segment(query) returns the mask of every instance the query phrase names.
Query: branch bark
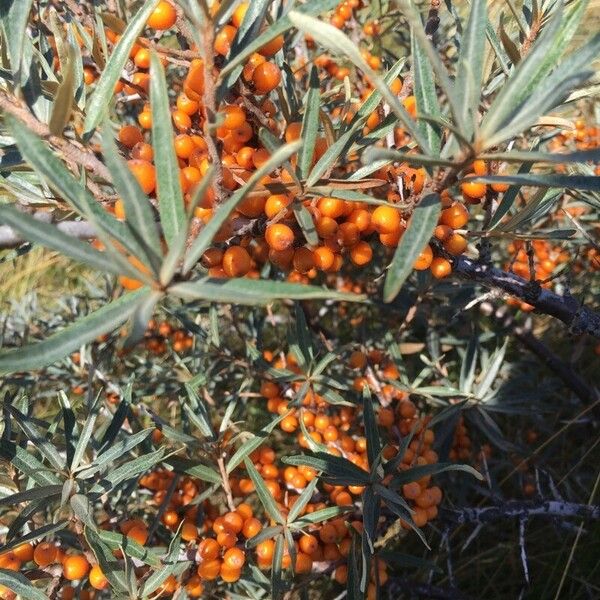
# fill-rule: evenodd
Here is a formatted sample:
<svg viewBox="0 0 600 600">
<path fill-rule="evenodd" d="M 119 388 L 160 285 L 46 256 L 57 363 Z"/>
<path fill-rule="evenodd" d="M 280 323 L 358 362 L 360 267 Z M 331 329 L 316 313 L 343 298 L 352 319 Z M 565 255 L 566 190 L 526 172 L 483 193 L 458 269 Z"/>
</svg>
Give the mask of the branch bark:
<svg viewBox="0 0 600 600">
<path fill-rule="evenodd" d="M 537 516 L 548 517 L 576 518 L 581 519 L 596 520 L 600 519 L 600 506 L 557 501 L 546 501 L 534 503 L 530 502 L 511 501 L 502 505 L 480 508 L 467 508 L 456 510 L 442 510 L 441 515 L 458 524 L 473 523 L 484 524 L 500 519 L 515 517 L 523 519 Z"/>
<path fill-rule="evenodd" d="M 585 333 L 600 338 L 600 314 L 585 306 L 581 305 L 579 301 L 568 293 L 562 296 L 544 288 L 537 282 L 525 280 L 513 273 L 507 272 L 490 265 L 462 256 L 457 257 L 450 257 L 453 265 L 453 273 L 463 279 L 471 280 L 488 288 L 501 290 L 534 306 L 538 312 L 555 317 L 567 325 L 573 334 L 581 334 Z"/>
<path fill-rule="evenodd" d="M 24 125 L 39 136 L 45 138 L 51 145 L 56 150 L 69 162 L 78 164 L 98 177 L 108 182 L 112 181 L 109 171 L 105 165 L 90 151 L 78 146 L 71 142 L 63 138 L 52 134 L 46 124 L 37 120 L 27 107 L 4 91 L 0 90 L 0 110 L 9 114 L 21 121 Z"/>
</svg>

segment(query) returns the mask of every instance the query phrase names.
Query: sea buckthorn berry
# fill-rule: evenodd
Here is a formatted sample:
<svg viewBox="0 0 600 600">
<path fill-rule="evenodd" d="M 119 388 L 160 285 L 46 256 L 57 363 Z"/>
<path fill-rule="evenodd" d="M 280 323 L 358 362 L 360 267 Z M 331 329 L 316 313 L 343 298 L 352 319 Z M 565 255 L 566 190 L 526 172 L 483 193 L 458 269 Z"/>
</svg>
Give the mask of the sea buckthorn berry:
<svg viewBox="0 0 600 600">
<path fill-rule="evenodd" d="M 286 250 L 292 246 L 294 242 L 294 234 L 291 228 L 285 224 L 277 223 L 268 226 L 265 232 L 265 239 L 270 248 L 276 251 L 282 251 Z"/>
<path fill-rule="evenodd" d="M 222 261 L 222 266 L 224 271 L 228 277 L 240 277 L 247 274 L 251 267 L 252 260 L 247 250 L 240 246 L 232 246 L 225 251 Z"/>
<path fill-rule="evenodd" d="M 334 263 L 335 255 L 333 251 L 329 247 L 325 246 L 318 246 L 313 252 L 313 257 L 315 265 L 319 270 L 326 271 L 330 269 Z"/>
<path fill-rule="evenodd" d="M 268 218 L 272 218 L 279 214 L 283 210 L 290 205 L 292 201 L 290 197 L 284 194 L 275 194 L 269 196 L 266 201 L 264 205 L 264 210 L 265 214 Z"/>
<path fill-rule="evenodd" d="M 220 112 L 223 117 L 222 127 L 228 130 L 236 129 L 242 127 L 246 121 L 246 115 L 244 110 L 242 107 L 235 105 L 227 105 Z"/>
<path fill-rule="evenodd" d="M 313 565 L 313 561 L 311 557 L 303 552 L 299 552 L 296 557 L 295 572 L 298 574 L 310 573 Z"/>
<path fill-rule="evenodd" d="M 192 116 L 198 112 L 200 106 L 199 102 L 188 97 L 185 93 L 180 93 L 177 99 L 176 106 L 178 110 L 190 116 Z"/>
<path fill-rule="evenodd" d="M 119 141 L 126 147 L 131 149 L 138 143 L 143 141 L 143 136 L 141 130 L 137 127 L 133 125 L 125 125 L 120 129 L 118 137 Z"/>
<path fill-rule="evenodd" d="M 254 517 L 250 517 L 245 520 L 243 526 L 242 533 L 246 539 L 252 538 L 259 533 L 262 529 L 262 525 L 260 521 Z"/>
<path fill-rule="evenodd" d="M 91 569 L 89 575 L 89 580 L 90 584 L 93 588 L 98 590 L 102 590 L 106 589 L 109 585 L 108 581 L 98 564 L 95 564 Z"/>
<path fill-rule="evenodd" d="M 199 543 L 196 555 L 196 560 L 199 562 L 209 562 L 215 560 L 220 554 L 221 550 L 220 546 L 216 540 L 212 538 L 205 538 Z"/>
<path fill-rule="evenodd" d="M 252 75 L 252 81 L 254 85 L 254 90 L 260 94 L 267 94 L 276 88 L 281 83 L 281 72 L 279 68 L 276 64 L 269 62 L 264 62 L 256 67 Z"/>
<path fill-rule="evenodd" d="M 447 259 L 439 257 L 435 257 L 432 261 L 430 268 L 432 274 L 435 278 L 440 279 L 447 277 L 451 273 L 452 269 L 451 264 Z"/>
<path fill-rule="evenodd" d="M 223 564 L 227 566 L 232 569 L 241 569 L 245 563 L 245 555 L 244 551 L 239 548 L 230 548 L 224 553 L 223 558 Z"/>
<path fill-rule="evenodd" d="M 457 233 L 453 233 L 443 244 L 444 249 L 449 253 L 453 255 L 460 255 L 466 250 L 467 246 L 467 242 L 466 238 L 461 235 Z"/>
<path fill-rule="evenodd" d="M 139 142 L 132 148 L 131 153 L 131 158 L 144 160 L 150 162 L 153 160 L 154 154 L 152 146 L 150 144 L 143 142 Z"/>
<path fill-rule="evenodd" d="M 17 546 L 12 549 L 12 554 L 18 559 L 23 562 L 28 562 L 32 560 L 34 556 L 34 548 L 32 544 L 27 542 L 25 542 Z"/>
<path fill-rule="evenodd" d="M 344 201 L 340 199 L 328 197 L 324 197 L 320 198 L 317 204 L 317 208 L 320 213 L 323 217 L 328 217 L 332 219 L 336 219 L 344 214 L 345 206 Z"/>
<path fill-rule="evenodd" d="M 359 266 L 363 266 L 369 263 L 372 259 L 373 255 L 373 251 L 371 247 L 368 242 L 364 241 L 360 241 L 351 248 L 350 252 L 350 256 L 351 260 L 355 265 Z"/>
<path fill-rule="evenodd" d="M 469 219 L 469 213 L 465 206 L 461 203 L 455 202 L 449 207 L 441 211 L 440 223 L 448 226 L 454 229 L 458 229 L 464 227 L 467 223 Z"/>
<path fill-rule="evenodd" d="M 215 37 L 214 46 L 215 51 L 223 56 L 225 56 L 230 52 L 231 44 L 237 32 L 236 28 L 230 25 L 225 25 L 217 34 Z"/>
<path fill-rule="evenodd" d="M 73 555 L 67 556 L 62 563 L 63 571 L 63 576 L 69 581 L 83 579 L 87 574 L 90 568 L 90 565 L 84 555 L 77 554 Z"/>
<path fill-rule="evenodd" d="M 225 563 L 221 563 L 220 574 L 222 580 L 227 583 L 233 583 L 239 580 L 241 576 L 241 569 L 237 569 L 229 567 Z"/>
<path fill-rule="evenodd" d="M 379 234 L 391 234 L 399 232 L 401 228 L 401 218 L 398 210 L 389 206 L 378 206 L 374 211 L 371 217 L 371 224 Z"/>
<path fill-rule="evenodd" d="M 128 161 L 128 166 L 144 193 L 149 194 L 153 192 L 156 186 L 156 181 L 155 168 L 150 162 L 140 159 L 132 159 Z"/>
<path fill-rule="evenodd" d="M 311 270 L 315 266 L 315 262 L 313 252 L 309 249 L 305 247 L 301 247 L 296 249 L 292 262 L 295 270 L 301 273 L 306 273 Z"/>
<path fill-rule="evenodd" d="M 243 21 L 245 15 L 248 9 L 250 2 L 241 2 L 237 7 L 233 13 L 231 19 L 233 24 L 238 28 L 240 27 Z"/>
<path fill-rule="evenodd" d="M 219 576 L 221 568 L 222 563 L 220 559 L 216 558 L 215 559 L 204 561 L 199 564 L 197 571 L 198 574 L 201 579 L 210 580 L 214 580 Z"/>
<path fill-rule="evenodd" d="M 430 267 L 433 259 L 433 252 L 431 246 L 427 245 L 419 255 L 415 262 L 413 266 L 415 270 L 424 270 Z"/>
<path fill-rule="evenodd" d="M 265 57 L 270 57 L 274 55 L 283 47 L 284 41 L 284 35 L 280 34 L 263 46 L 257 51 Z"/>
<path fill-rule="evenodd" d="M 187 159 L 191 156 L 196 147 L 190 135 L 185 134 L 180 134 L 176 136 L 174 143 L 175 143 L 175 150 L 178 158 Z"/>
<path fill-rule="evenodd" d="M 480 199 L 484 197 L 486 193 L 487 188 L 485 184 L 472 182 L 468 181 L 461 184 L 461 190 L 464 196 L 475 199 Z"/>
<path fill-rule="evenodd" d="M 56 559 L 58 551 L 55 545 L 51 543 L 47 542 L 42 542 L 35 547 L 33 555 L 33 559 L 36 564 L 41 567 L 45 567 L 53 563 Z"/>
<path fill-rule="evenodd" d="M 165 30 L 170 28 L 175 24 L 177 16 L 177 12 L 172 4 L 166 0 L 162 0 L 153 11 L 147 22 L 148 27 L 158 30 Z"/>
<path fill-rule="evenodd" d="M 473 171 L 476 175 L 481 176 L 487 175 L 487 166 L 485 162 L 485 161 L 478 159 L 473 162 L 472 169 Z"/>
<path fill-rule="evenodd" d="M 491 186 L 492 190 L 497 193 L 504 193 L 508 190 L 510 186 L 509 184 L 499 183 L 492 183 Z"/>
<path fill-rule="evenodd" d="M 290 143 L 297 140 L 301 138 L 302 122 L 291 122 L 287 127 L 285 132 L 285 136 L 286 142 Z"/>
</svg>

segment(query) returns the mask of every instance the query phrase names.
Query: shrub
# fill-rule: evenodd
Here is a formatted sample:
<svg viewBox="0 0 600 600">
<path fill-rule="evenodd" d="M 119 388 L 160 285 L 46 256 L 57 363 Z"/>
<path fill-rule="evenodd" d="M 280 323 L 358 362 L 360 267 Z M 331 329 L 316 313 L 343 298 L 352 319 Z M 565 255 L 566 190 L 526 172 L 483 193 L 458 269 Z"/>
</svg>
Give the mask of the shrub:
<svg viewBox="0 0 600 600">
<path fill-rule="evenodd" d="M 431 1 L 425 19 L 412 1 L 211 2 L 202 0 L 59 3 L 22 1 L 2 7 L 2 186 L 6 193 L 0 207 L 2 262 L 19 266 L 35 244 L 84 265 L 89 285 L 65 286 L 61 305 L 7 310 L 0 370 L 6 377 L 1 454 L 8 466 L 1 500 L 4 544 L 0 549 L 1 598 L 308 597 L 318 593 L 353 598 L 450 596 L 430 581 L 439 566 L 421 556 L 437 535 L 447 547 L 464 522 L 478 524 L 465 546 L 493 519 L 520 516 L 520 559 L 529 584 L 523 525 L 530 514 L 598 519 L 592 496 L 553 504 L 542 492 L 522 449 L 539 436 L 534 426 L 523 437 L 518 415 L 535 413 L 527 404 L 552 394 L 508 341 L 513 338 L 540 357 L 591 412 L 597 392 L 530 330 L 532 310 L 562 322 L 536 321 L 556 335 L 576 334 L 591 357 L 593 337 L 600 337 L 600 315 L 584 303 L 598 292 L 597 216 L 599 184 L 600 128 L 590 115 L 597 86 L 588 84 L 600 46 L 600 34 L 581 41 L 587 1 L 526 2 L 506 15 L 477 0 L 466 6 Z M 538 503 L 521 504 L 498 490 L 518 472 L 518 490 Z M 500 506 L 468 507 L 491 494 Z M 441 520 L 439 508 L 446 494 L 452 497 Z"/>
</svg>

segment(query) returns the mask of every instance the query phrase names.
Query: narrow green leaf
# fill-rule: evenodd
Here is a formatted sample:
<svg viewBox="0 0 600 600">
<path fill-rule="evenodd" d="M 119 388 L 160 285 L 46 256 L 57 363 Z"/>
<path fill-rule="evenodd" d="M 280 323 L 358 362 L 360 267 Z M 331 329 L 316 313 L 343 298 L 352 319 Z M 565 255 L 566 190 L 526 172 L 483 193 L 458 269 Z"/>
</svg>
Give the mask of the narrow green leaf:
<svg viewBox="0 0 600 600">
<path fill-rule="evenodd" d="M 316 476 L 306 487 L 302 492 L 295 502 L 289 513 L 288 512 L 287 521 L 288 525 L 292 524 L 297 518 L 308 503 L 309 503 L 313 496 L 319 480 Z"/>
<path fill-rule="evenodd" d="M 363 71 L 374 87 L 378 89 L 393 111 L 414 140 L 425 153 L 429 153 L 428 143 L 416 126 L 413 120 L 384 81 L 368 64 L 362 56 L 358 47 L 341 31 L 332 25 L 315 18 L 296 11 L 290 11 L 289 17 L 293 24 L 302 31 L 310 35 L 318 42 L 326 48 L 345 57 Z"/>
<path fill-rule="evenodd" d="M 38 540 L 63 529 L 69 524 L 69 520 L 64 519 L 54 523 L 50 523 L 20 535 L 14 539 L 0 547 L 0 555 L 24 543 Z M 60 494 L 60 490 L 56 493 L 49 493 L 42 503 L 44 508 L 48 508 L 48 503 L 51 499 Z M 6 540 L 10 539 L 12 536 L 7 533 Z M 35 488 L 41 490 L 45 488 Z M 27 507 L 33 506 L 33 503 Z"/>
<path fill-rule="evenodd" d="M 453 161 L 435 157 L 432 157 L 416 153 L 403 152 L 391 149 L 374 147 L 369 147 L 363 154 L 361 158 L 363 164 L 369 164 L 375 161 L 384 160 L 388 162 L 395 161 L 400 161 L 410 165 L 421 166 L 452 166 L 456 165 Z"/>
<path fill-rule="evenodd" d="M 593 191 L 597 192 L 600 191 L 600 178 L 597 176 L 546 174 L 514 174 L 516 175 L 493 176 L 477 176 L 466 178 L 466 180 L 482 183 L 502 183 L 530 187 L 563 188 L 571 190 Z"/>
<path fill-rule="evenodd" d="M 268 436 L 283 419 L 288 413 L 284 413 L 276 418 L 263 428 L 255 435 L 242 444 L 229 460 L 226 467 L 226 472 L 229 474 L 256 449 L 263 444 Z"/>
<path fill-rule="evenodd" d="M 255 39 L 248 44 L 237 54 L 228 61 L 220 72 L 220 79 L 224 78 L 240 65 L 244 63 L 246 59 L 266 44 L 293 27 L 292 22 L 288 14 L 271 25 L 261 34 Z M 306 3 L 297 7 L 297 11 L 305 14 L 309 14 L 317 15 L 333 9 L 337 6 L 339 0 L 321 0 Z"/>
<path fill-rule="evenodd" d="M 193 243 L 184 260 L 183 269 L 184 274 L 189 272 L 212 242 L 213 238 L 234 209 L 259 182 L 265 176 L 276 168 L 293 154 L 299 150 L 302 142 L 299 140 L 283 146 L 274 153 L 260 168 L 256 170 L 244 186 L 238 190 L 224 203 L 216 210 L 210 220 L 201 231 Z"/>
<path fill-rule="evenodd" d="M 165 460 L 165 462 L 173 467 L 177 472 L 184 473 L 210 483 L 222 484 L 222 479 L 219 473 L 210 467 L 195 460 L 181 459 L 177 457 L 171 457 Z"/>
<path fill-rule="evenodd" d="M 437 224 L 441 208 L 438 194 L 432 193 L 424 197 L 414 210 L 406 230 L 401 237 L 388 271 L 385 282 L 383 296 L 385 302 L 391 302 L 398 294 L 404 282 L 412 270 L 415 261 L 428 243 Z"/>
<path fill-rule="evenodd" d="M 127 225 L 131 228 L 132 234 L 137 237 L 145 252 L 148 264 L 154 268 L 155 273 L 160 262 L 159 256 L 161 249 L 160 238 L 155 221 L 155 214 L 148 198 L 141 189 L 136 179 L 121 157 L 111 132 L 109 122 L 105 121 L 102 129 L 103 133 L 102 140 L 104 158 L 110 171 L 115 188 L 124 205 Z"/>
<path fill-rule="evenodd" d="M 62 483 L 52 470 L 48 468 L 31 453 L 17 445 L 1 439 L 0 444 L 0 456 L 14 466 L 17 470 L 21 472 L 41 486 L 48 485 L 61 485 Z"/>
<path fill-rule="evenodd" d="M 202 278 L 202 279 L 174 285 L 169 292 L 186 300 L 203 300 L 207 301 L 251 305 L 267 304 L 279 299 L 296 299 L 300 300 L 317 299 L 327 299 L 351 301 L 357 302 L 364 300 L 363 296 L 354 294 L 337 292 L 329 289 L 315 286 L 267 280 L 255 280 L 244 278 L 220 279 Z"/>
<path fill-rule="evenodd" d="M 305 207 L 301 201 L 293 202 L 292 207 L 296 220 L 299 225 L 306 240 L 312 246 L 318 245 L 319 241 L 318 235 L 316 229 L 312 215 L 309 210 Z"/>
<path fill-rule="evenodd" d="M 58 484 L 59 485 L 46 485 L 29 489 L 22 492 L 11 494 L 0 499 L 0 506 L 4 505 L 15 506 L 23 502 L 27 502 L 42 498 L 47 498 L 61 494 L 62 489 L 62 485 Z M 0 548 L 0 555 L 4 550 L 4 548 Z"/>
<path fill-rule="evenodd" d="M 381 442 L 373 408 L 372 397 L 368 386 L 364 386 L 362 391 L 363 407 L 363 413 L 365 433 L 367 444 L 367 454 L 370 468 L 372 469 L 381 452 Z"/>
<path fill-rule="evenodd" d="M 176 243 L 178 237 L 184 234 L 187 222 L 179 174 L 179 166 L 175 151 L 168 92 L 164 69 L 156 53 L 152 52 L 151 57 L 150 80 L 150 96 L 152 115 L 152 140 L 155 147 L 160 149 L 160 159 L 156 161 L 157 189 L 161 225 L 169 248 Z"/>
<path fill-rule="evenodd" d="M 310 525 L 322 522 L 327 520 L 336 518 L 349 512 L 353 511 L 354 507 L 349 505 L 347 506 L 333 506 L 310 513 L 305 514 L 295 520 L 290 526 L 297 529 L 302 529 Z"/>
<path fill-rule="evenodd" d="M 480 155 L 480 159 L 484 160 L 520 163 L 528 162 L 537 163 L 553 163 L 562 164 L 571 163 L 600 162 L 600 148 L 594 148 L 589 150 L 585 150 L 563 153 L 550 153 L 530 151 L 515 151 L 496 153 L 489 153 Z"/>
<path fill-rule="evenodd" d="M 152 12 L 158 4 L 160 0 L 147 0 L 136 14 L 129 22 L 106 64 L 99 79 L 96 84 L 96 88 L 88 103 L 84 125 L 84 135 L 90 134 L 104 118 L 114 94 L 114 88 L 120 77 L 132 49 Z"/>
<path fill-rule="evenodd" d="M 119 466 L 105 475 L 100 482 L 96 483 L 89 491 L 90 494 L 100 494 L 109 493 L 114 490 L 117 486 L 124 482 L 138 477 L 142 473 L 154 466 L 163 460 L 165 452 L 163 447 L 153 452 L 141 456 Z"/>
<path fill-rule="evenodd" d="M 561 0 L 552 18 L 547 23 L 534 43 L 525 58 L 519 64 L 494 99 L 481 125 L 480 135 L 482 139 L 486 140 L 503 127 L 503 126 L 519 108 L 526 98 L 530 96 L 540 80 L 540 76 L 545 76 L 556 64 L 558 58 L 551 49 L 555 46 L 563 15 Z M 547 60 L 552 56 L 551 63 Z"/>
<path fill-rule="evenodd" d="M 346 485 L 367 485 L 369 482 L 369 473 L 365 471 L 348 460 L 344 458 L 328 454 L 324 452 L 318 452 L 311 455 L 301 455 L 285 457 L 281 460 L 286 464 L 297 466 L 305 465 L 322 472 L 326 477 L 346 477 L 348 480 Z"/>
<path fill-rule="evenodd" d="M 8 569 L 0 568 L 0 584 L 11 590 L 24 600 L 47 600 L 47 595 L 33 586 L 30 581 L 22 574 Z"/>
<path fill-rule="evenodd" d="M 43 432 L 36 426 L 31 418 L 23 414 L 14 406 L 7 404 L 6 408 L 10 414 L 15 420 L 31 444 L 43 455 L 53 468 L 59 471 L 65 468 L 65 461 L 51 441 L 51 436 L 48 431 Z"/>
<path fill-rule="evenodd" d="M 427 114 L 438 117 L 442 115 L 436 91 L 432 67 L 422 47 L 417 41 L 414 30 L 411 33 L 411 51 L 413 64 L 412 66 L 414 81 L 414 88 L 417 110 L 417 120 L 421 114 Z M 418 120 L 419 127 L 427 138 L 431 149 L 434 154 L 439 156 L 441 140 L 439 129 L 432 124 Z"/>
<path fill-rule="evenodd" d="M 59 86 L 54 99 L 51 116 L 48 124 L 50 132 L 55 135 L 61 136 L 69 121 L 72 111 L 76 87 L 76 79 L 75 75 L 77 67 L 74 47 L 69 44 L 68 53 L 68 59 L 64 69 L 61 69 L 62 73 L 62 80 Z"/>
<path fill-rule="evenodd" d="M 425 465 L 412 467 L 402 472 L 395 475 L 390 483 L 390 487 L 395 487 L 419 480 L 424 477 L 438 474 L 449 471 L 462 471 L 474 476 L 479 480 L 485 479 L 479 472 L 469 465 L 450 463 L 437 463 L 439 464 Z"/>
<path fill-rule="evenodd" d="M 440 58 L 437 51 L 433 46 L 426 33 L 419 14 L 411 0 L 399 0 L 399 4 L 413 31 L 417 41 L 427 56 L 433 70 L 437 76 L 438 82 L 441 88 L 446 95 L 455 124 L 462 131 L 466 131 L 467 127 L 462 117 L 462 106 L 458 99 L 454 85 L 450 80 L 447 70 Z"/>
<path fill-rule="evenodd" d="M 28 35 L 26 31 L 30 12 L 33 4 L 33 0 L 14 0 L 11 2 L 4 2 L 2 22 L 4 29 L 11 69 L 16 83 L 20 78 L 16 75 L 20 72 L 23 56 L 23 44 Z"/>
<path fill-rule="evenodd" d="M 260 501 L 269 517 L 279 524 L 284 525 L 285 521 L 271 493 L 266 486 L 262 478 L 251 461 L 247 457 L 244 461 L 249 475 L 255 487 L 255 489 Z"/>
<path fill-rule="evenodd" d="M 116 274 L 122 273 L 119 267 L 112 262 L 108 256 L 97 250 L 88 243 L 68 235 L 53 225 L 38 220 L 26 213 L 17 210 L 10 205 L 1 205 L 0 210 L 0 222 L 10 226 L 26 240 L 56 251 L 77 261 L 88 265 L 102 272 L 108 272 Z"/>
<path fill-rule="evenodd" d="M 305 111 L 302 123 L 301 137 L 303 144 L 298 157 L 298 165 L 300 173 L 300 177 L 304 180 L 308 176 L 312 163 L 316 139 L 318 134 L 319 124 L 319 116 L 321 99 L 320 92 L 320 82 L 317 69 L 314 65 L 310 71 L 309 82 L 309 89 L 306 102 Z"/>
<path fill-rule="evenodd" d="M 157 303 L 163 298 L 164 294 L 161 290 L 153 290 L 147 289 L 147 293 L 141 296 L 128 324 L 128 333 L 123 345 L 124 348 L 133 348 L 144 336 L 147 330 L 147 326 L 155 310 Z"/>
<path fill-rule="evenodd" d="M 357 139 L 361 136 L 364 123 L 370 114 L 376 109 L 382 98 L 381 93 L 378 89 L 374 89 L 358 110 L 354 116 L 349 129 L 343 133 L 338 138 L 325 152 L 312 169 L 306 182 L 306 186 L 310 187 L 314 186 L 324 174 L 333 168 L 339 157 L 347 153 Z M 384 82 L 388 87 L 397 78 L 405 63 L 405 59 L 403 58 L 394 64 L 384 77 Z"/>
<path fill-rule="evenodd" d="M 0 373 L 39 369 L 63 358 L 83 345 L 103 334 L 114 329 L 126 321 L 135 309 L 141 295 L 147 291 L 143 289 L 123 295 L 121 298 L 106 305 L 42 341 L 0 354 Z"/>
<path fill-rule="evenodd" d="M 461 38 L 461 46 L 457 68 L 457 76 L 455 82 L 455 88 L 457 92 L 459 101 L 462 106 L 462 119 L 468 129 L 464 132 L 467 136 L 472 135 L 478 123 L 478 111 L 481 95 L 485 50 L 487 15 L 487 0 L 473 0 L 471 4 L 468 22 Z"/>
</svg>

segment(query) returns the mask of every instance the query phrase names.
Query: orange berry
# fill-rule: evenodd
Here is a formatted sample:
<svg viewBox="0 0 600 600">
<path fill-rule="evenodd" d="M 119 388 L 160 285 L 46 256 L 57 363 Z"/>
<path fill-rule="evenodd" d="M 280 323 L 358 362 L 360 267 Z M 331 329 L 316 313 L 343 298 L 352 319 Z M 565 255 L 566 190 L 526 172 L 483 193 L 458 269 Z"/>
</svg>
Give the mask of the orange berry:
<svg viewBox="0 0 600 600">
<path fill-rule="evenodd" d="M 265 232 L 265 239 L 270 248 L 277 251 L 282 251 L 291 247 L 294 241 L 294 234 L 291 228 L 284 224 L 278 223 L 276 224 L 272 224 L 268 226 Z"/>
<path fill-rule="evenodd" d="M 224 118 L 221 126 L 228 130 L 237 129 L 243 126 L 246 121 L 246 116 L 245 111 L 242 107 L 235 105 L 228 105 L 219 111 Z"/>
<path fill-rule="evenodd" d="M 245 555 L 244 551 L 239 548 L 235 547 L 236 548 L 231 548 L 226 551 L 223 557 L 223 564 L 227 566 L 232 569 L 241 569 L 245 563 Z"/>
<path fill-rule="evenodd" d="M 128 148 L 132 148 L 138 143 L 143 141 L 143 136 L 141 130 L 137 127 L 133 125 L 125 125 L 119 130 L 118 139 L 124 146 Z"/>
<path fill-rule="evenodd" d="M 34 556 L 34 548 L 32 544 L 27 542 L 25 542 L 13 548 L 11 552 L 18 559 L 23 562 L 28 562 L 32 560 Z"/>
<path fill-rule="evenodd" d="M 83 579 L 87 574 L 90 568 L 90 565 L 84 555 L 78 554 L 67 556 L 62 563 L 63 569 L 63 576 L 68 580 L 76 580 Z"/>
<path fill-rule="evenodd" d="M 154 10 L 147 21 L 147 26 L 157 30 L 165 30 L 170 28 L 175 24 L 177 16 L 177 12 L 171 3 L 165 0 L 162 0 Z"/>
<path fill-rule="evenodd" d="M 231 246 L 224 253 L 222 261 L 222 266 L 225 273 L 228 277 L 240 277 L 246 275 L 251 268 L 252 260 L 247 250 L 240 246 Z"/>
<path fill-rule="evenodd" d="M 262 529 L 262 524 L 257 518 L 252 517 L 245 520 L 242 531 L 243 535 L 247 539 L 251 538 L 258 534 Z"/>
<path fill-rule="evenodd" d="M 154 191 L 156 184 L 155 168 L 150 162 L 139 159 L 132 159 L 128 161 L 128 166 L 134 176 L 135 177 L 144 193 L 149 194 Z"/>
<path fill-rule="evenodd" d="M 95 564 L 91 569 L 89 575 L 89 580 L 90 584 L 94 589 L 101 590 L 106 589 L 109 585 L 108 581 L 98 564 Z"/>
<path fill-rule="evenodd" d="M 275 63 L 265 62 L 256 67 L 252 75 L 252 79 L 255 91 L 260 94 L 267 94 L 276 88 L 281 83 L 281 72 L 279 68 Z"/>
<path fill-rule="evenodd" d="M 451 273 L 452 269 L 451 264 L 447 259 L 439 257 L 435 257 L 432 261 L 430 268 L 432 274 L 435 278 L 440 279 L 447 277 Z"/>
<path fill-rule="evenodd" d="M 359 266 L 363 266 L 368 263 L 372 260 L 373 252 L 371 247 L 368 242 L 364 241 L 360 241 L 351 248 L 350 252 L 350 256 L 351 260 L 355 265 Z"/>
<path fill-rule="evenodd" d="M 56 560 L 57 554 L 57 549 L 55 545 L 51 543 L 47 542 L 42 542 L 35 547 L 33 555 L 33 559 L 36 564 L 41 567 L 45 567 L 51 564 Z"/>
<path fill-rule="evenodd" d="M 227 583 L 233 583 L 239 580 L 241 576 L 241 569 L 235 569 L 228 566 L 224 563 L 221 563 L 220 574 L 222 580 Z"/>
<path fill-rule="evenodd" d="M 415 262 L 413 266 L 415 270 L 424 270 L 430 267 L 433 258 L 433 252 L 431 246 L 427 245 L 419 255 Z"/>
<path fill-rule="evenodd" d="M 214 559 L 205 561 L 199 564 L 197 571 L 200 578 L 208 580 L 214 580 L 219 576 L 222 563 L 220 559 L 216 558 Z"/>
<path fill-rule="evenodd" d="M 485 184 L 472 182 L 463 182 L 461 185 L 461 190 L 464 195 L 470 198 L 476 199 L 480 199 L 485 196 L 487 188 Z"/>
<path fill-rule="evenodd" d="M 268 42 L 257 51 L 265 57 L 270 57 L 277 53 L 283 46 L 284 42 L 284 36 L 283 37 L 282 33 L 269 42 Z"/>
<path fill-rule="evenodd" d="M 467 246 L 467 242 L 466 238 L 461 235 L 457 233 L 453 233 L 443 244 L 444 249 L 449 253 L 456 256 L 462 254 L 466 250 Z"/>
<path fill-rule="evenodd" d="M 201 540 L 198 546 L 196 557 L 198 562 L 209 562 L 215 560 L 220 554 L 221 550 L 220 546 L 216 540 L 212 538 L 205 538 Z"/>
<path fill-rule="evenodd" d="M 296 557 L 295 572 L 299 574 L 302 574 L 311 572 L 313 564 L 313 560 L 309 555 L 302 552 L 298 552 Z"/>
<path fill-rule="evenodd" d="M 237 32 L 236 28 L 230 25 L 225 25 L 217 34 L 215 37 L 214 46 L 215 51 L 223 56 L 225 56 L 230 52 L 231 44 Z"/>
<path fill-rule="evenodd" d="M 391 234 L 399 232 L 401 229 L 401 220 L 399 211 L 393 207 L 387 206 L 378 206 L 374 211 L 371 217 L 371 224 L 379 234 Z"/>
<path fill-rule="evenodd" d="M 465 206 L 461 203 L 455 202 L 449 207 L 441 211 L 440 223 L 448 226 L 454 229 L 458 229 L 464 227 L 467 223 L 469 219 L 469 213 Z"/>
</svg>

